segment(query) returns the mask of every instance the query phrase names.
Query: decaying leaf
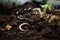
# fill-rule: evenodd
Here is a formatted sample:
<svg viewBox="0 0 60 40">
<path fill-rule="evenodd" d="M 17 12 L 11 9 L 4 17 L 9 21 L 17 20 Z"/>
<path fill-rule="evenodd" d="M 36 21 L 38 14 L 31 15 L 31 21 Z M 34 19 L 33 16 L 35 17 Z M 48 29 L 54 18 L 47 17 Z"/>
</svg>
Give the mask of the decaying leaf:
<svg viewBox="0 0 60 40">
<path fill-rule="evenodd" d="M 8 25 L 4 28 L 7 30 L 9 30 L 13 27 L 11 25 L 7 24 Z"/>
<path fill-rule="evenodd" d="M 60 16 L 54 15 L 53 14 L 49 20 L 49 22 L 56 20 L 60 20 Z"/>
</svg>

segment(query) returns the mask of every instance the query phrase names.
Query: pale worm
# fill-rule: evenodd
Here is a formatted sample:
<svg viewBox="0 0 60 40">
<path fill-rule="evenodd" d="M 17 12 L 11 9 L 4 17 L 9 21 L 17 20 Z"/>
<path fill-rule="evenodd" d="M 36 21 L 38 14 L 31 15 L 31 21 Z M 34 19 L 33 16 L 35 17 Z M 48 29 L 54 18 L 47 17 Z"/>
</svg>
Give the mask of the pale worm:
<svg viewBox="0 0 60 40">
<path fill-rule="evenodd" d="M 26 27 L 24 25 L 30 26 L 29 25 L 28 23 L 23 23 L 19 25 L 19 29 L 22 31 L 28 31 L 28 27 L 26 30 L 22 29 L 22 27 Z"/>
</svg>

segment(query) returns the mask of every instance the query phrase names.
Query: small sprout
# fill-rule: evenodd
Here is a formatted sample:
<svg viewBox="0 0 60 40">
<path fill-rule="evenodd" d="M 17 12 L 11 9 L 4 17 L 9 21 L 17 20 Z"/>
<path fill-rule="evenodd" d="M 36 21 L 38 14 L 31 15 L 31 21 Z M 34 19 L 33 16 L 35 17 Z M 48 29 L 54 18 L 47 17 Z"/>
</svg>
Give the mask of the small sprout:
<svg viewBox="0 0 60 40">
<path fill-rule="evenodd" d="M 19 29 L 22 31 L 28 31 L 28 27 L 31 26 L 27 23 L 23 23 L 19 25 Z"/>
<path fill-rule="evenodd" d="M 41 5 L 42 7 L 43 8 L 47 11 L 51 11 L 52 5 L 50 4 L 44 4 L 46 5 Z"/>
<path fill-rule="evenodd" d="M 0 32 L 4 31 L 4 30 L 1 26 L 0 28 Z"/>
<path fill-rule="evenodd" d="M 8 25 L 4 28 L 7 30 L 9 30 L 13 27 L 11 25 L 7 24 Z"/>
</svg>

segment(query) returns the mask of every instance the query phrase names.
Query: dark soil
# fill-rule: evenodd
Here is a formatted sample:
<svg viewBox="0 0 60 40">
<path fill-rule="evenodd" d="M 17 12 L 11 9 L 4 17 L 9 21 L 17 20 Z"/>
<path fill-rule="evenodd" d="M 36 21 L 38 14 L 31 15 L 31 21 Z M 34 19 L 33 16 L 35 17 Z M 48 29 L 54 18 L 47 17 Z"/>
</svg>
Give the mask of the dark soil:
<svg viewBox="0 0 60 40">
<path fill-rule="evenodd" d="M 33 16 L 33 12 L 30 10 L 24 11 L 25 7 L 27 10 L 30 6 L 32 9 L 36 7 L 37 6 L 33 3 L 27 3 L 25 4 L 21 7 L 15 7 L 15 6 L 11 8 L 4 7 L 0 6 L 0 28 L 1 26 L 4 30 L 6 28 L 4 27 L 8 24 L 9 24 L 13 27 L 12 28 L 11 30 L 5 30 L 0 32 L 0 40 L 60 40 L 60 26 L 59 26 L 55 23 L 57 23 L 57 21 L 50 23 L 46 22 L 43 18 L 40 19 L 39 15 L 34 14 Z M 22 23 L 23 23 L 26 22 L 30 24 L 30 27 L 29 27 L 27 32 L 22 31 L 19 29 L 19 25 Z M 18 16 L 21 15 L 22 15 L 23 18 L 27 18 L 30 20 L 24 20 L 26 19 L 22 20 L 18 19 L 17 16 Z M 15 12 L 20 11 L 19 14 L 20 15 L 15 14 L 17 13 Z M 55 12 L 54 10 L 53 13 L 55 13 Z M 55 15 L 57 14 L 53 14 Z M 58 13 L 57 15 L 59 15 Z M 29 13 L 30 13 L 30 14 L 29 15 Z"/>
</svg>

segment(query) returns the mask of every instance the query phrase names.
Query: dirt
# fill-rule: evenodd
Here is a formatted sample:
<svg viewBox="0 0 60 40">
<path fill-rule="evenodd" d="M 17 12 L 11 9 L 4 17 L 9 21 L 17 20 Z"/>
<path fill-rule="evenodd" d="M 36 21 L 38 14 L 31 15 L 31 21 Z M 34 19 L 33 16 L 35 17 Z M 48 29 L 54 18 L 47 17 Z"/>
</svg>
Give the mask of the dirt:
<svg viewBox="0 0 60 40">
<path fill-rule="evenodd" d="M 0 31 L 0 40 L 60 40 L 60 23 L 59 25 L 56 23 L 60 22 L 60 21 L 54 21 L 50 23 L 49 24 L 47 20 L 46 22 L 43 18 L 40 18 L 40 16 L 32 13 L 34 12 L 30 10 L 26 11 L 24 9 L 26 8 L 27 9 L 31 7 L 32 9 L 36 7 L 37 6 L 33 3 L 27 3 L 25 4 L 21 7 L 15 7 L 15 6 L 11 8 L 4 7 L 0 6 L 0 27 L 4 29 L 5 29 L 6 25 L 8 24 L 12 26 L 13 27 L 9 30 L 6 30 Z M 29 23 L 30 27 L 29 26 L 28 31 L 23 31 L 19 29 L 19 25 L 23 23 Z M 23 18 L 27 18 L 28 20 L 23 19 L 23 20 L 17 18 L 17 15 L 18 17 L 20 15 L 23 15 L 22 16 Z M 51 11 L 55 14 L 52 15 L 56 15 L 60 16 L 58 13 L 57 15 L 58 11 L 56 14 L 56 11 Z M 16 12 L 19 11 L 19 13 L 20 14 L 18 15 L 16 13 Z M 54 8 L 54 10 L 55 10 L 55 9 Z"/>
</svg>

